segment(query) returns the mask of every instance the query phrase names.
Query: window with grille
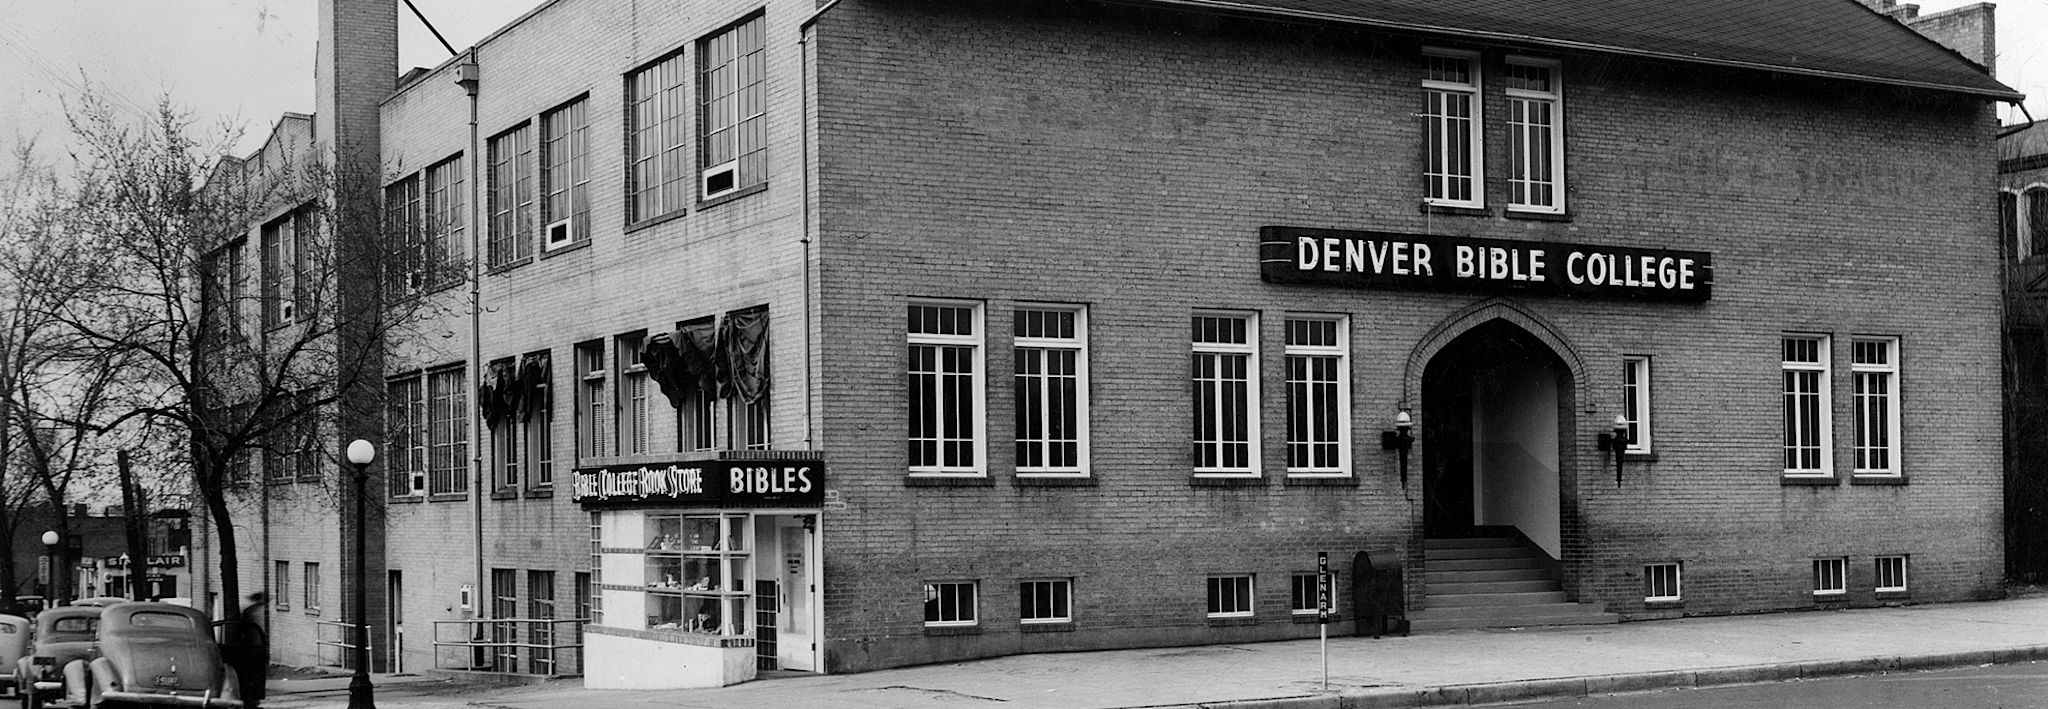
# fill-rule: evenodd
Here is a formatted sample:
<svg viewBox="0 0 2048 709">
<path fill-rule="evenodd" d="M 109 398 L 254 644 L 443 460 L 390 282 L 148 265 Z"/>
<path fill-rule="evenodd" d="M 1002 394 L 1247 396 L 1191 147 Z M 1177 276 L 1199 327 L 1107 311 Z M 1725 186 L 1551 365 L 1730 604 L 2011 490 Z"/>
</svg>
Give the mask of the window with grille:
<svg viewBox="0 0 2048 709">
<path fill-rule="evenodd" d="M 579 616 L 587 619 L 590 624 L 603 625 L 602 580 L 600 574 L 603 568 L 602 549 L 602 513 L 592 511 L 588 516 L 589 538 L 589 562 L 591 573 L 582 574 L 584 583 L 579 584 L 579 593 L 583 594 L 584 607 Z"/>
<path fill-rule="evenodd" d="M 387 293 L 397 296 L 416 292 L 425 287 L 424 270 L 431 262 L 424 258 L 422 190 L 418 176 L 412 175 L 396 181 L 384 189 L 384 219 L 387 254 L 384 261 Z"/>
<path fill-rule="evenodd" d="M 1021 623 L 1054 623 L 1071 622 L 1071 581 L 1066 579 L 1020 581 L 1019 586 L 1020 610 L 1019 618 Z"/>
<path fill-rule="evenodd" d="M 535 221 L 535 192 L 534 131 L 531 123 L 525 123 L 488 141 L 487 206 L 489 221 L 487 265 L 494 268 L 532 257 L 537 228 Z"/>
<path fill-rule="evenodd" d="M 630 165 L 629 175 L 628 222 L 632 223 L 656 218 L 683 210 L 691 194 L 689 153 L 691 132 L 686 117 L 689 99 L 686 87 L 688 69 L 683 52 L 679 50 L 630 74 L 626 82 L 627 159 Z"/>
<path fill-rule="evenodd" d="M 1565 193 L 1563 180 L 1562 103 L 1561 70 L 1558 62 L 1511 56 L 1506 61 L 1503 78 L 1506 103 L 1509 152 L 1508 205 L 1509 210 L 1563 214 Z"/>
<path fill-rule="evenodd" d="M 608 429 L 606 376 L 607 368 L 603 340 L 595 340 L 576 345 L 576 370 L 578 377 L 576 426 L 578 435 L 578 458 L 588 458 L 608 455 L 606 443 Z"/>
<path fill-rule="evenodd" d="M 1907 581 L 1907 565 L 1908 557 L 1904 555 L 1890 555 L 1875 557 L 1875 592 L 1904 592 L 1908 590 Z"/>
<path fill-rule="evenodd" d="M 1644 566 L 1645 589 L 1644 593 L 1646 602 L 1672 602 L 1682 600 L 1682 565 L 1678 563 L 1657 563 Z"/>
<path fill-rule="evenodd" d="M 1827 439 L 1829 435 L 1828 375 L 1829 371 L 1828 340 L 1825 336 L 1787 336 L 1782 339 L 1783 418 L 1785 475 L 1828 475 L 1831 471 Z"/>
<path fill-rule="evenodd" d="M 469 407 L 466 392 L 466 372 L 462 366 L 427 373 L 430 424 L 429 459 L 429 494 L 457 494 L 467 492 L 468 446 L 468 423 Z"/>
<path fill-rule="evenodd" d="M 1423 107 L 1425 167 L 1425 201 L 1430 204 L 1457 207 L 1483 207 L 1482 144 L 1480 125 L 1480 80 L 1477 53 L 1428 48 L 1424 50 Z"/>
<path fill-rule="evenodd" d="M 1901 474 L 1898 447 L 1900 433 L 1898 340 L 1894 338 L 1857 338 L 1852 341 L 1852 395 L 1854 403 L 1854 440 L 1853 445 L 1854 473 L 1859 475 L 1895 476 Z"/>
<path fill-rule="evenodd" d="M 1287 470 L 1290 475 L 1348 475 L 1350 459 L 1348 440 L 1350 405 L 1346 323 L 1343 317 L 1289 316 L 1286 321 L 1285 359 L 1286 379 Z"/>
<path fill-rule="evenodd" d="M 978 623 L 977 608 L 977 581 L 949 581 L 924 584 L 925 603 L 924 610 L 924 621 L 927 626 L 949 626 L 972 625 Z"/>
<path fill-rule="evenodd" d="M 1257 323 L 1255 315 L 1235 313 L 1196 313 L 1191 320 L 1194 473 L 1201 474 L 1258 474 L 1259 461 L 1253 440 L 1259 423 L 1258 405 Z"/>
<path fill-rule="evenodd" d="M 731 430 L 729 434 L 730 446 L 736 449 L 769 450 L 772 441 L 769 412 L 771 400 L 766 396 L 754 401 L 748 401 L 742 396 L 734 396 L 727 399 L 730 415 Z"/>
<path fill-rule="evenodd" d="M 424 213 L 420 236 L 424 249 L 425 286 L 431 289 L 462 282 L 467 274 L 468 238 L 466 233 L 465 172 L 462 156 L 458 155 L 427 168 Z"/>
<path fill-rule="evenodd" d="M 1248 617 L 1254 615 L 1253 575 L 1225 575 L 1221 576 L 1211 576 L 1206 579 L 1207 593 L 1207 616 L 1211 618 Z"/>
<path fill-rule="evenodd" d="M 555 577 L 554 571 L 528 571 L 528 612 L 526 617 L 539 622 L 556 618 Z M 555 639 L 554 624 L 546 622 L 531 623 L 527 642 L 532 645 L 528 665 L 530 674 L 553 675 L 556 667 L 553 646 Z"/>
<path fill-rule="evenodd" d="M 907 383 L 909 407 L 908 468 L 914 474 L 954 474 L 977 475 L 985 473 L 982 444 L 982 360 L 981 312 L 979 304 L 951 302 L 909 304 L 907 330 Z"/>
<path fill-rule="evenodd" d="M 700 111 L 700 153 L 702 164 L 702 199 L 715 198 L 766 182 L 766 93 L 765 20 L 757 14 L 698 42 Z"/>
<path fill-rule="evenodd" d="M 423 481 L 426 474 L 426 452 L 428 437 L 427 407 L 423 378 L 416 375 L 387 382 L 386 403 L 387 430 L 391 441 L 385 456 L 389 494 L 394 497 L 425 493 Z"/>
<path fill-rule="evenodd" d="M 1087 388 L 1086 309 L 1076 306 L 1022 306 L 1013 313 L 1016 470 L 1021 474 L 1086 475 Z"/>
<path fill-rule="evenodd" d="M 493 568 L 491 572 L 491 584 L 492 602 L 491 617 L 496 620 L 490 624 L 495 645 L 493 649 L 493 672 L 512 672 L 518 669 L 520 649 L 517 644 L 519 640 L 518 624 L 512 620 L 519 618 L 519 599 L 517 593 L 517 571 L 513 569 Z"/>
<path fill-rule="evenodd" d="M 1813 560 L 1813 594 L 1818 597 L 1839 596 L 1846 593 L 1846 558 L 1826 558 Z"/>
<path fill-rule="evenodd" d="M 1649 453 L 1651 449 L 1650 407 L 1651 403 L 1651 359 L 1644 356 L 1624 356 L 1623 384 L 1624 396 L 1624 416 L 1627 421 L 1627 431 L 1629 438 L 1627 453 Z"/>
</svg>

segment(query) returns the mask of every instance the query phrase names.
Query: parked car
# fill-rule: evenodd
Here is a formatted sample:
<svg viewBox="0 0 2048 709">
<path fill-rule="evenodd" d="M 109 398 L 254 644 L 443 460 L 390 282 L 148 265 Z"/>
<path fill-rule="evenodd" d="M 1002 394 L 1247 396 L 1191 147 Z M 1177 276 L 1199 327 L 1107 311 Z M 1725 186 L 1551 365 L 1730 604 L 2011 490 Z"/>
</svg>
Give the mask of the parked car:
<svg viewBox="0 0 2048 709">
<path fill-rule="evenodd" d="M 20 616 L 0 614 L 0 667 L 10 667 L 27 654 L 29 647 L 31 625 L 29 620 Z M 0 679 L 0 684 L 9 696 L 19 696 L 21 691 L 18 686 L 16 677 L 10 673 Z"/>
<path fill-rule="evenodd" d="M 99 607 L 64 606 L 44 610 L 36 616 L 32 650 L 15 662 L 14 685 L 20 696 L 22 709 L 37 709 L 65 698 L 64 670 L 77 662 L 82 673 L 83 663 L 91 656 L 103 608 Z"/>
<path fill-rule="evenodd" d="M 98 596 L 92 597 L 82 598 L 71 601 L 68 605 L 75 606 L 88 606 L 103 607 L 121 603 L 129 602 L 129 599 L 123 597 L 107 596 Z"/>
<path fill-rule="evenodd" d="M 210 618 L 198 609 L 162 602 L 124 602 L 104 608 L 99 625 L 97 653 L 85 662 L 86 703 L 95 709 L 117 705 L 124 707 L 172 706 L 239 709 L 242 705 L 237 674 L 222 661 L 219 648 L 212 636 Z M 79 674 L 66 669 L 66 681 L 76 681 Z M 67 686 L 69 696 L 77 698 L 78 690 Z"/>
</svg>

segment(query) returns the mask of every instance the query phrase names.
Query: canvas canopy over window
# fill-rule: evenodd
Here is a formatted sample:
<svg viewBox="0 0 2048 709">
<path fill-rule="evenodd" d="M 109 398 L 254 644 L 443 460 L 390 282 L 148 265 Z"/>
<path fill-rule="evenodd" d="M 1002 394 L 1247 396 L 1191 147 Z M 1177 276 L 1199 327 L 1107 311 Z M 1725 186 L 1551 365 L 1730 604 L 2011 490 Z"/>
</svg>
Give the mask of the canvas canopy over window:
<svg viewBox="0 0 2048 709">
<path fill-rule="evenodd" d="M 489 426 L 516 416 L 521 420 L 530 419 L 534 413 L 548 405 L 547 383 L 550 369 L 549 358 L 541 354 L 528 356 L 516 366 L 510 358 L 490 363 L 478 386 L 477 399 L 480 411 Z"/>
<path fill-rule="evenodd" d="M 736 398 L 749 403 L 761 401 L 769 390 L 768 353 L 768 311 L 765 305 L 728 313 L 715 323 L 709 318 L 684 324 L 675 331 L 652 336 L 642 345 L 641 360 L 663 393 L 674 405 L 679 406 L 693 394 L 702 393 L 718 398 Z"/>
</svg>

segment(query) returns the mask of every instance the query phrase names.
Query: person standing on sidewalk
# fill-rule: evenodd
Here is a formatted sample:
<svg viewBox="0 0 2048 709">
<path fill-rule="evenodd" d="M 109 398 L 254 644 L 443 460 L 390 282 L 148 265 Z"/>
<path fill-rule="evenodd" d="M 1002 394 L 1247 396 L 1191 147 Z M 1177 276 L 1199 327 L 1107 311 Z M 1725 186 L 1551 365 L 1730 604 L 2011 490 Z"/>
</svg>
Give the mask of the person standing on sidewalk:
<svg viewBox="0 0 2048 709">
<path fill-rule="evenodd" d="M 223 660 L 235 669 L 238 678 L 240 695 L 246 709 L 258 709 L 264 698 L 269 656 L 267 629 L 265 621 L 268 599 L 265 593 L 261 591 L 248 595 L 248 603 L 243 607 L 239 618 L 225 627 L 221 641 Z"/>
</svg>

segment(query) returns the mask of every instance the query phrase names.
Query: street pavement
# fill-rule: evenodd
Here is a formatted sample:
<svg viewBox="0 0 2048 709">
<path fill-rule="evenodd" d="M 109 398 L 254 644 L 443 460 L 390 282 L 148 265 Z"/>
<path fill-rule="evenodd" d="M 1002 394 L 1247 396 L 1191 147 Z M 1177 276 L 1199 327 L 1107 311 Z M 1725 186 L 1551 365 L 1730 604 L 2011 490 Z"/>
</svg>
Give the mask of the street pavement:
<svg viewBox="0 0 2048 709">
<path fill-rule="evenodd" d="M 1353 709 L 1476 704 L 2048 660 L 2048 595 L 1997 601 L 1631 622 L 1614 625 L 1455 631 L 1382 638 L 1332 637 L 1328 643 L 1328 686 L 1323 685 L 1323 655 L 1316 639 L 1166 648 L 1026 655 L 843 675 L 812 675 L 760 680 L 724 688 L 681 690 L 590 690 L 575 678 L 521 686 L 491 686 L 413 676 L 373 675 L 379 707 L 543 709 L 557 707 L 808 707 L 861 709 L 993 707 L 1008 709 L 1096 709 L 1194 706 L 1243 709 Z M 273 679 L 265 706 L 274 709 L 339 709 L 347 705 L 347 676 L 310 679 Z"/>
</svg>

